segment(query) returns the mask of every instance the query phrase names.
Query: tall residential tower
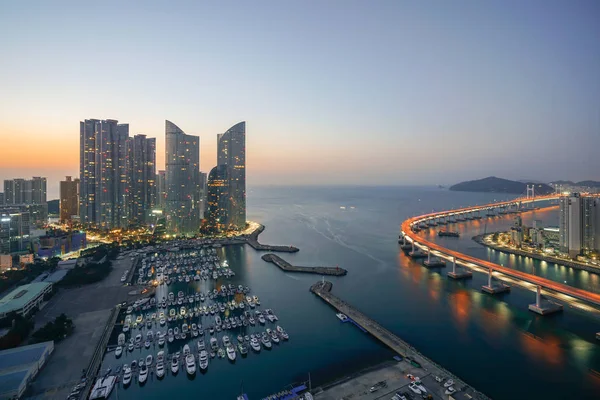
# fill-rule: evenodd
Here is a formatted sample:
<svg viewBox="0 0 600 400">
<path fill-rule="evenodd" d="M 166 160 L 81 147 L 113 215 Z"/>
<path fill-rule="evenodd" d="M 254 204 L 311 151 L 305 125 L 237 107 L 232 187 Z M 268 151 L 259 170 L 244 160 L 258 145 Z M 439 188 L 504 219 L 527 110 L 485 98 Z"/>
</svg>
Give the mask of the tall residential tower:
<svg viewBox="0 0 600 400">
<path fill-rule="evenodd" d="M 226 223 L 227 229 L 244 229 L 246 222 L 246 182 L 245 159 L 245 136 L 246 130 L 245 122 L 240 122 L 232 127 L 224 133 L 218 135 L 217 154 L 218 167 L 227 166 L 227 176 L 228 198 Z"/>
<path fill-rule="evenodd" d="M 138 134 L 129 140 L 129 219 L 131 224 L 142 225 L 150 221 L 151 210 L 156 204 L 156 138 L 147 138 L 146 135 Z"/>
<path fill-rule="evenodd" d="M 165 127 L 166 141 L 166 185 L 167 185 L 165 206 L 166 210 L 167 231 L 176 234 L 193 235 L 198 231 L 200 223 L 200 211 L 199 206 L 200 184 L 199 166 L 200 162 L 199 145 L 199 137 L 185 134 L 182 130 L 170 121 L 166 121 Z"/>
</svg>

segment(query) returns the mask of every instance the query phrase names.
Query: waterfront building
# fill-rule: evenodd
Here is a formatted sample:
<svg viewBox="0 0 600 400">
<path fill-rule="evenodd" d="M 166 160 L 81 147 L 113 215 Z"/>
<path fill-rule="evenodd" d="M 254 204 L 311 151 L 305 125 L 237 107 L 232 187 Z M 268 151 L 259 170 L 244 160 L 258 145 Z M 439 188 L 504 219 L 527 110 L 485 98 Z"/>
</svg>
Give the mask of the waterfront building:
<svg viewBox="0 0 600 400">
<path fill-rule="evenodd" d="M 151 221 L 151 212 L 156 203 L 156 138 L 147 138 L 146 135 L 139 134 L 131 138 L 129 144 L 129 215 L 130 223 L 140 225 L 145 224 Z"/>
<path fill-rule="evenodd" d="M 9 208 L 6 206 L 0 210 L 0 254 L 9 254 L 27 251 L 30 245 L 30 216 L 29 211 L 23 211 L 18 208 Z"/>
<path fill-rule="evenodd" d="M 165 124 L 166 146 L 166 169 L 165 173 L 166 185 L 166 200 L 165 205 L 167 229 L 169 233 L 188 235 L 193 235 L 198 231 L 200 223 L 199 194 L 200 179 L 199 174 L 200 155 L 199 150 L 199 137 L 185 134 L 179 127 L 167 120 Z"/>
<path fill-rule="evenodd" d="M 54 341 L 49 341 L 30 345 L 22 346 L 0 351 L 0 399 L 19 399 L 23 397 L 29 383 L 33 381 L 39 372 L 43 367 L 54 350 Z"/>
<path fill-rule="evenodd" d="M 230 196 L 229 187 L 229 178 L 228 174 L 230 170 L 226 165 L 221 165 L 213 168 L 208 175 L 207 188 L 207 201 L 206 224 L 209 231 L 216 232 L 220 232 L 225 230 L 230 226 L 229 213 L 229 200 Z"/>
<path fill-rule="evenodd" d="M 563 196 L 560 198 L 559 225 L 559 244 L 561 252 L 568 253 L 572 258 L 578 255 L 587 254 L 593 251 L 600 251 L 600 216 L 600 199 L 594 197 L 582 195 L 578 193 L 574 193 L 568 196 Z"/>
<path fill-rule="evenodd" d="M 24 285 L 18 287 L 2 298 L 0 300 L 0 319 L 13 312 L 17 313 L 15 314 L 26 316 L 32 313 L 43 301 L 44 295 L 50 293 L 52 290 L 52 284 L 44 282 L 37 282 Z"/>
<path fill-rule="evenodd" d="M 157 184 L 157 195 L 156 193 L 157 201 L 157 208 L 163 211 L 165 210 L 166 200 L 166 176 L 164 170 L 159 170 L 157 174 L 156 180 Z"/>
<path fill-rule="evenodd" d="M 120 124 L 115 120 L 99 120 L 91 119 L 80 122 L 80 214 L 81 222 L 102 229 L 108 229 L 126 227 L 128 223 L 128 158 L 129 124 Z"/>
<path fill-rule="evenodd" d="M 60 182 L 60 222 L 66 222 L 71 221 L 73 217 L 79 215 L 79 179 L 73 180 L 71 176 L 66 176 L 65 180 Z"/>
<path fill-rule="evenodd" d="M 217 135 L 217 166 L 226 166 L 228 170 L 227 173 L 228 185 L 227 215 L 225 222 L 226 229 L 244 229 L 246 222 L 246 181 L 245 158 L 245 122 L 240 122 L 232 127 L 224 133 Z"/>
</svg>

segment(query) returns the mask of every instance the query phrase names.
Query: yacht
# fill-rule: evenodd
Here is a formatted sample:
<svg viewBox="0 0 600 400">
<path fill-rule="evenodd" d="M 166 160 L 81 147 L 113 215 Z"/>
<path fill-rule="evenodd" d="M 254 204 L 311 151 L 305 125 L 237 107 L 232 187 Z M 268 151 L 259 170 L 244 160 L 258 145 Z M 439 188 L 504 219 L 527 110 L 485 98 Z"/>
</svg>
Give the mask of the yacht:
<svg viewBox="0 0 600 400">
<path fill-rule="evenodd" d="M 238 344 L 238 348 L 243 357 L 245 355 L 248 353 L 248 349 L 247 345 L 243 342 L 239 342 Z"/>
<path fill-rule="evenodd" d="M 130 384 L 132 379 L 132 371 L 130 367 L 126 364 L 125 365 L 123 369 L 124 373 L 123 378 L 123 385 L 126 386 Z"/>
<path fill-rule="evenodd" d="M 117 358 L 121 356 L 123 351 L 123 347 L 121 346 L 117 346 L 115 350 L 115 355 Z"/>
<path fill-rule="evenodd" d="M 259 315 L 258 313 L 258 320 L 260 324 L 264 325 L 266 322 L 266 321 L 263 315 L 262 314 L 261 312 Z"/>
<path fill-rule="evenodd" d="M 176 375 L 178 373 L 179 367 L 179 360 L 177 356 L 175 356 L 172 358 L 171 365 L 171 371 L 173 375 Z"/>
<path fill-rule="evenodd" d="M 419 394 L 423 394 L 422 393 L 419 387 L 413 382 L 411 382 L 408 387 L 409 387 L 410 390 L 416 394 L 421 395 Z"/>
<path fill-rule="evenodd" d="M 152 330 L 149 330 L 146 335 L 147 340 L 152 341 L 154 335 Z"/>
<path fill-rule="evenodd" d="M 271 349 L 272 347 L 272 345 L 269 339 L 269 338 L 266 333 L 263 333 L 261 337 L 261 341 L 264 347 L 268 349 Z"/>
<path fill-rule="evenodd" d="M 285 340 L 289 340 L 289 336 L 288 334 L 282 327 L 278 326 L 276 328 L 278 334 Z"/>
<path fill-rule="evenodd" d="M 187 322 L 186 324 L 185 322 L 182 326 L 182 333 L 187 333 L 189 329 L 188 326 Z"/>
<path fill-rule="evenodd" d="M 176 326 L 173 331 L 173 332 L 175 336 L 179 336 L 179 327 Z"/>
<path fill-rule="evenodd" d="M 257 306 L 261 306 L 259 305 L 261 304 L 258 297 L 257 296 L 253 296 L 253 301 Z"/>
<path fill-rule="evenodd" d="M 250 344 L 253 350 L 257 352 L 260 352 L 261 348 L 260 344 L 257 338 L 253 335 L 252 335 L 250 340 Z"/>
<path fill-rule="evenodd" d="M 130 342 L 128 345 L 128 348 L 127 348 L 129 352 L 132 352 L 134 349 L 134 344 Z"/>
<path fill-rule="evenodd" d="M 342 321 L 342 322 L 346 322 L 348 319 L 348 318 L 345 314 L 341 313 L 336 313 L 336 317 Z"/>
<path fill-rule="evenodd" d="M 206 370 L 208 366 L 208 355 L 205 349 L 200 351 L 199 360 L 199 365 L 201 369 L 202 370 Z"/>
<path fill-rule="evenodd" d="M 124 333 L 120 333 L 118 336 L 118 343 L 116 343 L 120 346 L 122 346 L 125 342 L 125 335 Z"/>
<path fill-rule="evenodd" d="M 447 388 L 453 385 L 454 383 L 455 382 L 451 379 L 450 379 L 444 383 L 444 387 Z"/>
<path fill-rule="evenodd" d="M 149 348 L 150 346 L 150 342 L 151 341 L 147 340 L 145 342 L 145 348 Z"/>
<path fill-rule="evenodd" d="M 156 375 L 159 379 L 163 377 L 165 373 L 164 365 L 163 361 L 159 361 L 156 365 Z"/>
<path fill-rule="evenodd" d="M 196 371 L 195 359 L 193 355 L 192 354 L 188 354 L 185 359 L 186 365 L 186 370 L 189 375 L 193 375 Z"/>
<path fill-rule="evenodd" d="M 165 318 L 163 317 L 161 317 L 159 321 L 160 325 L 160 326 L 164 326 L 166 322 Z"/>
<path fill-rule="evenodd" d="M 190 354 L 191 353 L 190 348 L 188 344 L 186 344 L 183 349 L 183 355 L 186 356 Z"/>
<path fill-rule="evenodd" d="M 107 399 L 114 387 L 116 380 L 116 376 L 109 375 L 109 376 L 104 377 L 97 380 L 93 388 L 89 398 L 90 400 L 95 399 Z"/>
<path fill-rule="evenodd" d="M 275 333 L 277 332 L 272 331 L 270 337 L 271 335 L 271 339 L 274 343 L 278 344 L 280 341 L 280 340 L 277 334 Z"/>
<path fill-rule="evenodd" d="M 234 346 L 230 343 L 226 348 L 227 355 L 230 361 L 235 361 L 236 357 L 236 352 Z"/>
<path fill-rule="evenodd" d="M 140 367 L 139 375 L 138 380 L 140 384 L 144 384 L 146 382 L 148 375 L 148 367 L 144 364 L 142 363 Z"/>
<path fill-rule="evenodd" d="M 158 344 L 160 347 L 164 346 L 165 342 L 164 335 L 161 334 L 158 341 Z"/>
<path fill-rule="evenodd" d="M 151 366 L 153 362 L 153 357 L 150 353 L 146 358 L 145 360 L 145 364 L 148 366 Z"/>
<path fill-rule="evenodd" d="M 218 347 L 218 342 L 216 338 L 212 337 L 210 339 L 210 345 L 211 349 L 215 350 L 216 351 Z"/>
</svg>

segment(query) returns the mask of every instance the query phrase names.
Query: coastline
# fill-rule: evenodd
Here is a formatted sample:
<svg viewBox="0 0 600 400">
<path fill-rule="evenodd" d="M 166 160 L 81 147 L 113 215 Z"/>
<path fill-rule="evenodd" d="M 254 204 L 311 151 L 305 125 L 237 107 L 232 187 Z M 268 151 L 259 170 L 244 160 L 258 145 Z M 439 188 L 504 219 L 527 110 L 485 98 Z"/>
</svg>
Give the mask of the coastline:
<svg viewBox="0 0 600 400">
<path fill-rule="evenodd" d="M 494 232 L 483 235 L 477 235 L 472 237 L 472 240 L 481 245 L 503 253 L 517 255 L 551 263 L 558 265 L 600 274 L 600 267 L 589 266 L 579 262 L 552 257 L 538 254 L 534 254 L 524 251 L 516 249 L 510 249 L 496 245 L 487 243 L 483 240 L 485 236 L 492 236 L 495 232 Z"/>
</svg>

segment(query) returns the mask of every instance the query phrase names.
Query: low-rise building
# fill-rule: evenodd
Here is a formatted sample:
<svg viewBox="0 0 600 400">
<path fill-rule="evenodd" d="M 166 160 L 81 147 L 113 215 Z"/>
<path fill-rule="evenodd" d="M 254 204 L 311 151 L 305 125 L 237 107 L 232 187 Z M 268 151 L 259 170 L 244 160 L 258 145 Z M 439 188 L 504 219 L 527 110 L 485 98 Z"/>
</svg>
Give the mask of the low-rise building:
<svg viewBox="0 0 600 400">
<path fill-rule="evenodd" d="M 37 307 L 43 302 L 44 296 L 52 291 L 52 284 L 47 282 L 38 282 L 20 286 L 19 286 L 0 300 L 0 318 L 3 318 L 12 312 L 25 316 L 31 313 L 32 310 Z"/>
<path fill-rule="evenodd" d="M 86 233 L 82 231 L 67 232 L 63 231 L 49 231 L 46 235 L 39 238 L 39 243 L 34 244 L 35 250 L 38 256 L 44 258 L 49 258 L 65 254 L 85 248 L 87 244 Z"/>
<path fill-rule="evenodd" d="M 11 268 L 12 268 L 12 256 L 9 254 L 1 254 L 0 257 L 0 272 L 3 272 Z"/>
<path fill-rule="evenodd" d="M 11 349 L 0 351 L 0 400 L 9 400 L 21 398 L 26 390 L 28 385 L 37 375 L 54 349 L 54 341 L 49 341 L 31 345 L 18 347 Z"/>
</svg>

